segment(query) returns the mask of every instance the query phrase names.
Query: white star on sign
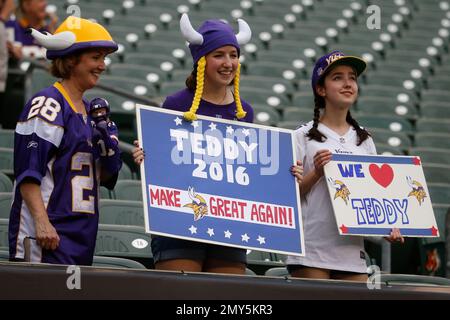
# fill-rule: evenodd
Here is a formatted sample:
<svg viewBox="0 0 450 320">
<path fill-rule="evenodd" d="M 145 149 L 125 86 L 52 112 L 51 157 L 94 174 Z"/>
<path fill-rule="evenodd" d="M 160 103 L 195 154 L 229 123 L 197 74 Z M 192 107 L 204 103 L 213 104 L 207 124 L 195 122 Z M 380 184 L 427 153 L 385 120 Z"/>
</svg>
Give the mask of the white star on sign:
<svg viewBox="0 0 450 320">
<path fill-rule="evenodd" d="M 231 126 L 227 126 L 227 129 L 226 130 L 227 134 L 233 134 L 234 130 Z"/>
<path fill-rule="evenodd" d="M 178 117 L 177 116 L 174 120 L 176 124 L 176 126 L 183 124 L 182 123 L 182 119 L 181 119 Z"/>
<path fill-rule="evenodd" d="M 192 121 L 191 125 L 195 128 L 197 128 L 199 125 L 198 121 Z"/>
<path fill-rule="evenodd" d="M 249 239 L 250 239 L 246 233 L 243 235 L 241 235 L 242 240 L 243 242 L 247 242 L 247 244 Z"/>
<path fill-rule="evenodd" d="M 211 238 L 214 234 L 214 229 L 210 228 L 209 227 L 207 232 Z"/>
<path fill-rule="evenodd" d="M 224 232 L 225 236 L 225 238 L 231 239 L 231 237 L 232 233 L 228 230 Z"/>
<path fill-rule="evenodd" d="M 212 131 L 215 130 L 216 130 L 216 124 L 215 123 L 211 123 L 209 126 L 209 127 Z"/>
<path fill-rule="evenodd" d="M 265 238 L 260 236 L 259 235 L 257 241 L 261 244 L 259 245 L 265 244 Z"/>
<path fill-rule="evenodd" d="M 243 129 L 242 132 L 245 136 L 248 136 L 250 133 L 248 129 Z"/>
<path fill-rule="evenodd" d="M 196 234 L 197 232 L 197 228 L 192 225 L 191 226 L 189 229 L 191 233 L 192 234 Z"/>
</svg>

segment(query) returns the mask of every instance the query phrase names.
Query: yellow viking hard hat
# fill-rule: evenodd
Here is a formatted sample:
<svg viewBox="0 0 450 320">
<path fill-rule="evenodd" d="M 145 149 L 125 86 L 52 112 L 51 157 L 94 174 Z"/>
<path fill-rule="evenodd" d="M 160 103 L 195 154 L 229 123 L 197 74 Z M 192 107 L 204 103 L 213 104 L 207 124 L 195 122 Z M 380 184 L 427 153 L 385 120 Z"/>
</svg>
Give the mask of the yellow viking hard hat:
<svg viewBox="0 0 450 320">
<path fill-rule="evenodd" d="M 31 35 L 35 38 L 38 43 L 47 49 L 47 59 L 54 59 L 68 55 L 80 50 L 95 48 L 105 48 L 110 49 L 110 53 L 116 51 L 118 47 L 107 30 L 99 24 L 86 19 L 73 16 L 69 16 L 57 29 L 53 35 L 47 33 L 45 34 L 31 28 Z"/>
</svg>

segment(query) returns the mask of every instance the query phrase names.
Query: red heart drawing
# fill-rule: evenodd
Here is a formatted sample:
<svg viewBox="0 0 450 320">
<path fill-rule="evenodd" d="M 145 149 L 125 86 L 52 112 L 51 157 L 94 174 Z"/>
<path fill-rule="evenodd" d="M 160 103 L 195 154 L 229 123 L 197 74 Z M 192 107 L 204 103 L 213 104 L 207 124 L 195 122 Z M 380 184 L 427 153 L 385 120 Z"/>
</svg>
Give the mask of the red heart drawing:
<svg viewBox="0 0 450 320">
<path fill-rule="evenodd" d="M 383 164 L 380 169 L 376 164 L 370 164 L 369 169 L 371 175 L 374 180 L 379 184 L 385 188 L 390 185 L 394 177 L 394 173 L 392 167 L 386 164 Z"/>
</svg>

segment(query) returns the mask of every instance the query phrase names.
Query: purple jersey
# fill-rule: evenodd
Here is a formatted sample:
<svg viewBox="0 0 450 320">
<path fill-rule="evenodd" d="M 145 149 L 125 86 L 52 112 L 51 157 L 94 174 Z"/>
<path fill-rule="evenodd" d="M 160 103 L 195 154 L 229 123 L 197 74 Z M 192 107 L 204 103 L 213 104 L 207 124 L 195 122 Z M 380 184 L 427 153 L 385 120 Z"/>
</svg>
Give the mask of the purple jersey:
<svg viewBox="0 0 450 320">
<path fill-rule="evenodd" d="M 233 101 L 232 103 L 225 105 L 217 105 L 206 101 L 202 99 L 199 106 L 197 113 L 201 115 L 232 120 L 238 120 L 236 117 L 236 103 Z M 184 112 L 189 110 L 191 106 L 195 93 L 186 88 L 171 95 L 167 97 L 163 104 L 163 108 L 165 108 L 179 111 Z M 244 111 L 248 112 L 244 118 L 238 121 L 250 122 L 249 123 L 253 122 L 253 109 L 248 103 L 241 99 L 241 101 Z"/>
<path fill-rule="evenodd" d="M 59 247 L 54 251 L 44 250 L 31 240 L 31 258 L 33 262 L 40 262 L 66 264 L 91 265 L 93 257 L 98 226 L 98 173 L 96 169 L 96 154 L 93 149 L 91 119 L 76 112 L 72 102 L 60 83 L 55 84 L 41 91 L 31 98 L 25 107 L 16 126 L 14 151 L 15 195 L 11 211 L 9 230 L 10 258 L 24 259 L 24 238 L 35 238 L 35 228 L 34 221 L 28 208 L 23 200 L 19 190 L 20 183 L 26 179 L 33 179 L 40 182 L 41 193 L 51 223 L 60 237 Z"/>
<path fill-rule="evenodd" d="M 25 46 L 40 46 L 28 31 L 30 27 L 26 19 L 16 20 L 8 20 L 5 25 L 6 29 L 14 29 L 13 35 L 14 33 L 14 41 L 19 42 Z M 39 27 L 38 31 L 43 32 L 48 32 L 48 28 L 44 26 L 40 28 Z"/>
</svg>

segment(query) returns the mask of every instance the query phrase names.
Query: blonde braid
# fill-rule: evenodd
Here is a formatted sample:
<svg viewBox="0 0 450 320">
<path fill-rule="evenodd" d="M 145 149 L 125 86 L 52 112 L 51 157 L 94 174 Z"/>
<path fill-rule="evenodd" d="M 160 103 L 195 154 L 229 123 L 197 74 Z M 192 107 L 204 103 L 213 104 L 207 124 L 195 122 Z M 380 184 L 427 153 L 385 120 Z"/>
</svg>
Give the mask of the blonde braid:
<svg viewBox="0 0 450 320">
<path fill-rule="evenodd" d="M 239 89 L 240 75 L 240 71 L 241 65 L 239 62 L 235 77 L 234 82 L 234 93 L 235 101 L 237 109 L 236 117 L 239 119 L 241 119 L 245 117 L 247 113 L 244 111 L 242 105 L 240 97 Z"/>
<path fill-rule="evenodd" d="M 184 113 L 184 118 L 188 121 L 192 121 L 197 119 L 196 113 L 198 109 L 203 92 L 204 86 L 204 75 L 206 63 L 205 55 L 198 60 L 197 67 L 196 88 L 195 93 L 190 110 Z"/>
</svg>

